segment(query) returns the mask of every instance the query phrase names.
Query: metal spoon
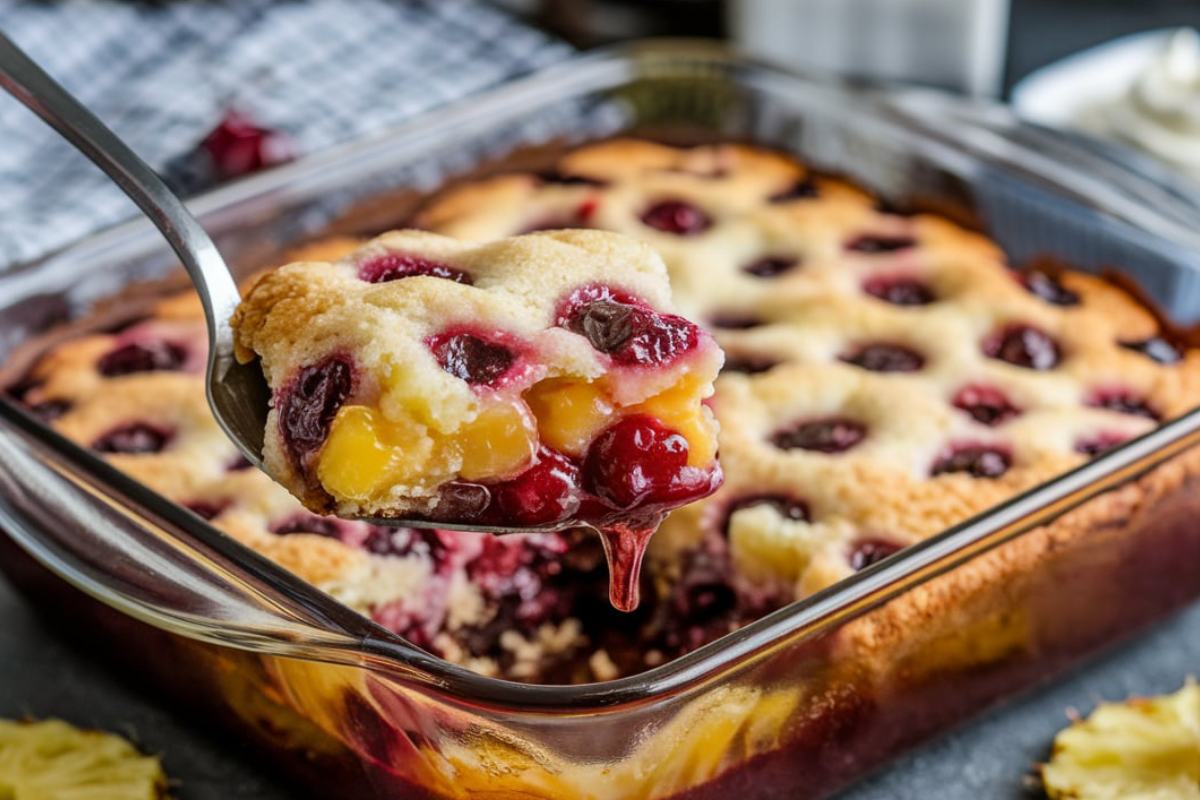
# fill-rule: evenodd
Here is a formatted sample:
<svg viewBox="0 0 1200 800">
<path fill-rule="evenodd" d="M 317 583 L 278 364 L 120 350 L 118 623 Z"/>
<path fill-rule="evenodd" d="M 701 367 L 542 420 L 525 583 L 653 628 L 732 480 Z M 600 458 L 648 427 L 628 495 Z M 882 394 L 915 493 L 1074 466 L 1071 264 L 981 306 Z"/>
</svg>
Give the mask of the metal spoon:
<svg viewBox="0 0 1200 800">
<path fill-rule="evenodd" d="M 182 262 L 201 299 L 208 328 L 209 348 L 205 383 L 209 405 L 219 425 L 252 464 L 262 469 L 264 437 L 271 393 L 257 361 L 241 365 L 234 356 L 233 333 L 229 321 L 241 297 L 227 265 L 209 236 L 156 173 L 84 106 L 56 82 L 5 35 L 0 32 L 0 86 L 44 120 L 101 169 L 138 205 L 160 230 Z M 497 528 L 418 520 L 369 518 L 372 523 L 382 525 L 481 531 L 495 533 L 550 531 L 563 527 Z"/>
</svg>

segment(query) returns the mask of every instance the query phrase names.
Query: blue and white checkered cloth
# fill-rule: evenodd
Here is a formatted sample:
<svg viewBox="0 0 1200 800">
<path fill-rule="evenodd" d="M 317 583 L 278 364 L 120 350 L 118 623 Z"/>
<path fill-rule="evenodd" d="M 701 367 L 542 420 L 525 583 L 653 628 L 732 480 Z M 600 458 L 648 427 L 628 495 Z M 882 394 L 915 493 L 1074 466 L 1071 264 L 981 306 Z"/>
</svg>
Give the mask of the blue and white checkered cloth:
<svg viewBox="0 0 1200 800">
<path fill-rule="evenodd" d="M 284 133 L 302 155 L 396 125 L 434 107 L 552 63 L 569 54 L 569 48 L 491 8 L 469 0 L 227 0 L 149 5 L 98 0 L 0 0 L 0 28 L 159 171 L 193 149 L 231 108 L 249 114 L 257 124 Z M 15 100 L 0 93 L 0 268 L 34 259 L 100 228 L 134 215 L 137 210 L 101 173 Z"/>
</svg>

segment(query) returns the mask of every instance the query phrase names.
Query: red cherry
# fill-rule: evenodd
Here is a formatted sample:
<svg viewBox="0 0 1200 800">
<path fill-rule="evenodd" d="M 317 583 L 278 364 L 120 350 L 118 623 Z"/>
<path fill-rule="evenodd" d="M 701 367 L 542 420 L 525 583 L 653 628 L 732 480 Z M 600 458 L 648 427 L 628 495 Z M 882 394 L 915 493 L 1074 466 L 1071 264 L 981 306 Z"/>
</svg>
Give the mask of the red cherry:
<svg viewBox="0 0 1200 800">
<path fill-rule="evenodd" d="M 681 484 L 689 453 L 689 444 L 683 436 L 666 428 L 656 419 L 647 415 L 633 415 L 620 420 L 599 435 L 588 452 L 584 465 L 585 488 L 618 508 L 628 509 L 653 500 L 667 500 L 687 488 Z"/>
</svg>

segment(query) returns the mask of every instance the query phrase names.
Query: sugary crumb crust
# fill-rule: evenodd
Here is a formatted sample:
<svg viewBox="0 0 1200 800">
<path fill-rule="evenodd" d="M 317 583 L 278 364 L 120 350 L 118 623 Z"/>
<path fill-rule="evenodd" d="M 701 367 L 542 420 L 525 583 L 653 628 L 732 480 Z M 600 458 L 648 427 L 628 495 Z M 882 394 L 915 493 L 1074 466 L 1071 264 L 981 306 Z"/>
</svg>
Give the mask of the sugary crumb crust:
<svg viewBox="0 0 1200 800">
<path fill-rule="evenodd" d="M 706 568 L 731 587 L 741 607 L 707 628 L 685 619 L 703 638 L 674 640 L 677 649 L 693 647 L 780 604 L 828 586 L 897 547 L 920 541 L 1081 463 L 1106 446 L 1143 433 L 1200 402 L 1200 350 L 1161 348 L 1167 337 L 1151 312 L 1114 285 L 1083 273 L 1015 269 L 986 237 L 934 216 L 882 212 L 872 198 L 839 180 L 815 175 L 793 158 L 735 144 L 683 149 L 625 140 L 581 148 L 559 162 L 557 176 L 505 175 L 454 188 L 434 199 L 417 221 L 420 226 L 468 242 L 485 242 L 541 228 L 596 227 L 638 237 L 663 256 L 680 313 L 708 324 L 731 363 L 710 402 L 721 424 L 720 449 L 727 484 L 712 497 L 674 512 L 655 539 L 650 567 L 665 609 L 687 618 L 676 602 Z M 58 347 L 35 366 L 24 401 L 54 411 L 56 428 L 85 445 L 136 419 L 172 432 L 172 446 L 158 453 L 111 454 L 114 463 L 175 500 L 215 504 L 214 525 L 397 629 L 442 597 L 440 653 L 485 673 L 537 679 L 539 657 L 576 648 L 592 666 L 576 677 L 607 678 L 629 663 L 602 646 L 601 633 L 567 616 L 528 636 L 505 639 L 504 658 L 473 656 L 453 620 L 477 620 L 482 595 L 463 574 L 438 573 L 428 558 L 386 556 L 344 543 L 371 537 L 369 526 L 343 528 L 337 538 L 315 533 L 274 534 L 281 520 L 308 512 L 256 470 L 229 470 L 237 455 L 205 411 L 201 377 L 203 324 L 193 300 L 171 297 L 149 320 L 116 334 L 89 335 Z M 1200 472 L 1200 456 L 1187 454 L 848 627 L 841 646 L 888 660 L 931 621 L 996 619 L 989 647 L 1020 646 L 1035 621 L 996 611 L 1026 577 L 1100 529 L 1138 519 Z M 105 354 L 134 341 L 178 341 L 188 351 L 175 371 L 104 376 L 95 365 Z M 943 643 L 946 663 L 981 664 L 991 657 L 978 640 Z M 861 355 L 873 343 L 901 347 L 908 371 L 881 371 L 862 364 L 897 366 L 887 352 L 879 362 Z M 361 241 L 330 242 L 302 258 L 326 261 L 351 252 Z M 638 655 L 644 667 L 672 652 L 657 641 Z M 961 456 L 972 448 L 994 454 L 982 460 Z"/>
</svg>

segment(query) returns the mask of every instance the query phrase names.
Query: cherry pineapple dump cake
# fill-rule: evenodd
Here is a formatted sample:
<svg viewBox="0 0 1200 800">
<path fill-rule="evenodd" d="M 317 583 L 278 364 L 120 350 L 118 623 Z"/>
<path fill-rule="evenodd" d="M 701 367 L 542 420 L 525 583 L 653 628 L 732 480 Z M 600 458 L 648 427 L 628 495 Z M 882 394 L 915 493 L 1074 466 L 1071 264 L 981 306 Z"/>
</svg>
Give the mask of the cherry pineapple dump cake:
<svg viewBox="0 0 1200 800">
<path fill-rule="evenodd" d="M 670 408 L 695 406 L 697 387 L 684 400 L 645 393 L 616 414 L 576 376 L 635 373 L 646 363 L 693 358 L 703 333 L 653 322 L 665 313 L 700 321 L 728 356 L 707 406 L 717 418 L 724 485 L 707 497 L 671 512 L 650 545 L 637 612 L 620 614 L 606 603 L 604 555 L 595 537 L 567 532 L 498 537 L 383 527 L 315 515 L 257 470 L 247 469 L 207 413 L 202 391 L 203 323 L 194 300 L 168 299 L 151 317 L 117 333 L 82 338 L 54 348 L 36 367 L 22 399 L 50 424 L 234 536 L 430 651 L 483 673 L 527 681 L 585 681 L 634 673 L 691 650 L 1061 473 L 1200 403 L 1200 355 L 1173 345 L 1150 311 L 1104 280 L 1077 273 L 1015 268 L 989 239 L 936 216 L 887 214 L 864 192 L 768 150 L 728 145 L 681 149 L 626 139 L 580 148 L 547 173 L 502 175 L 453 188 L 433 199 L 415 223 L 434 233 L 373 241 L 326 241 L 295 260 L 337 263 L 324 279 L 388 310 L 388 287 L 433 285 L 492 292 L 477 265 L 491 242 L 532 230 L 585 227 L 626 234 L 647 244 L 665 261 L 676 311 L 665 311 L 664 287 L 610 271 L 544 293 L 557 299 L 529 330 L 489 314 L 431 315 L 456 325 L 412 334 L 406 345 L 446 389 L 436 409 L 406 405 L 419 394 L 363 384 L 382 371 L 356 363 L 376 343 L 354 340 L 354 318 L 322 334 L 315 321 L 297 332 L 322 344 L 310 356 L 263 355 L 282 394 L 274 453 L 316 510 L 368 508 L 396 465 L 384 451 L 335 492 L 318 488 L 326 454 L 388 448 L 379 413 L 416 415 L 431 430 L 444 410 L 500 396 L 494 431 L 513 447 L 495 448 L 477 469 L 456 461 L 435 493 L 413 493 L 426 514 L 475 512 L 482 519 L 550 519 L 581 510 L 592 494 L 614 507 L 635 502 L 654 465 L 684 462 L 667 430 L 693 442 L 704 415 L 682 422 Z M 587 233 L 528 237 L 546 247 L 587 247 Z M 541 345 L 553 340 L 578 358 L 552 375 L 532 368 L 568 351 Z M 555 402 L 542 401 L 539 386 L 557 380 Z M 647 456 L 639 478 L 619 466 Z M 516 396 L 528 409 L 512 415 Z"/>
<path fill-rule="evenodd" d="M 239 359 L 260 360 L 274 396 L 263 449 L 266 469 L 312 511 L 347 517 L 411 519 L 454 525 L 565 529 L 586 524 L 598 530 L 610 563 L 612 604 L 629 611 L 638 605 L 640 566 L 646 543 L 667 511 L 713 492 L 721 482 L 713 414 L 704 404 L 723 358 L 709 334 L 666 309 L 669 293 L 664 265 L 645 244 L 605 231 L 569 231 L 521 236 L 475 246 L 433 234 L 413 231 L 384 234 L 342 260 L 295 262 L 262 276 L 249 291 L 233 319 Z"/>
</svg>

